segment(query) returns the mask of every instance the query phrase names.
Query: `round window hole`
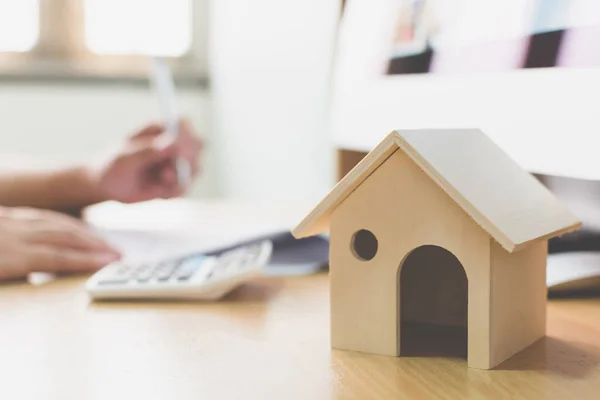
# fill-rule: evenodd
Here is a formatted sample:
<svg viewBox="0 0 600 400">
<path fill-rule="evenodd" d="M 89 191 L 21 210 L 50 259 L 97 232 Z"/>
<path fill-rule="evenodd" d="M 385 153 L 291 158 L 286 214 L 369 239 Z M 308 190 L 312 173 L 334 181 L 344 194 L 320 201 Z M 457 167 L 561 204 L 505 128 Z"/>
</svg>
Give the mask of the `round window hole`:
<svg viewBox="0 0 600 400">
<path fill-rule="evenodd" d="M 355 233 L 352 238 L 351 248 L 354 256 L 363 261 L 368 261 L 374 258 L 377 252 L 378 248 L 378 243 L 377 239 L 374 234 L 370 231 L 365 229 L 361 229 Z"/>
</svg>

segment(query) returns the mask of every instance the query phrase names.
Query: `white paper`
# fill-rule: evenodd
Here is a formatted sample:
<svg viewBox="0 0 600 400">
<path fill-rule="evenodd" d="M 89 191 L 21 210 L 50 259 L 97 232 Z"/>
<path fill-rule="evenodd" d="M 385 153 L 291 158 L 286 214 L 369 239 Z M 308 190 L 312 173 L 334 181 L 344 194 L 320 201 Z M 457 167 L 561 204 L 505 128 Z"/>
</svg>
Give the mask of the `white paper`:
<svg viewBox="0 0 600 400">
<path fill-rule="evenodd" d="M 209 252 L 213 250 L 229 247 L 265 236 L 288 232 L 305 212 L 304 207 L 274 207 L 269 204 L 259 205 L 220 201 L 195 202 L 184 199 L 172 199 L 170 200 L 157 200 L 135 204 L 107 203 L 88 209 L 85 218 L 90 227 L 111 244 L 122 251 L 126 260 L 156 260 L 198 252 Z"/>
<path fill-rule="evenodd" d="M 267 235 L 273 235 L 283 233 L 284 231 L 270 229 L 249 231 L 233 230 L 229 232 L 224 232 L 193 230 L 182 231 L 168 230 L 163 231 L 141 230 L 109 229 L 100 228 L 95 231 L 110 244 L 121 251 L 123 255 L 123 260 L 136 262 L 143 261 L 159 261 L 167 258 L 176 257 L 199 252 L 208 252 L 232 246 Z"/>
</svg>

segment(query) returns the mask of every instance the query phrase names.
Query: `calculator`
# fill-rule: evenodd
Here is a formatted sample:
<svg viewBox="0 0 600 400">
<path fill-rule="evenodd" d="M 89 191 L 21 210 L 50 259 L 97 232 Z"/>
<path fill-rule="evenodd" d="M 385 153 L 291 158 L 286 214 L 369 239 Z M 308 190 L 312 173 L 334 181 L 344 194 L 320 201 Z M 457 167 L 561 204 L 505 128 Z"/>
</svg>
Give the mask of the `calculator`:
<svg viewBox="0 0 600 400">
<path fill-rule="evenodd" d="M 116 262 L 108 265 L 95 273 L 86 283 L 86 291 L 93 300 L 112 299 L 166 299 L 217 300 L 238 286 L 262 274 L 271 257 L 273 245 L 269 239 L 257 243 L 244 245 L 224 251 L 217 255 L 197 254 L 154 262 Z"/>
</svg>

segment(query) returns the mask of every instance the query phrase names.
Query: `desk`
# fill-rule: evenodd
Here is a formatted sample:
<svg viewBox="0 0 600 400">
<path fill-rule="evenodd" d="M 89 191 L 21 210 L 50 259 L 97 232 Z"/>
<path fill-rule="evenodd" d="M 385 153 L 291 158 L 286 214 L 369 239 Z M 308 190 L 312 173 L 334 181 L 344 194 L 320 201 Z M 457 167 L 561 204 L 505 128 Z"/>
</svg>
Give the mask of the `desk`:
<svg viewBox="0 0 600 400">
<path fill-rule="evenodd" d="M 239 289 L 218 303 L 90 303 L 83 289 L 85 276 L 59 278 L 37 286 L 25 283 L 0 285 L 0 397 L 8 399 L 42 399 L 46 400 L 85 399 L 208 399 L 436 399 L 597 399 L 600 395 L 600 299 L 576 300 L 550 300 L 548 308 L 548 337 L 492 371 L 468 370 L 463 359 L 399 358 L 363 354 L 329 349 L 328 274 L 303 277 L 266 277 Z"/>
</svg>

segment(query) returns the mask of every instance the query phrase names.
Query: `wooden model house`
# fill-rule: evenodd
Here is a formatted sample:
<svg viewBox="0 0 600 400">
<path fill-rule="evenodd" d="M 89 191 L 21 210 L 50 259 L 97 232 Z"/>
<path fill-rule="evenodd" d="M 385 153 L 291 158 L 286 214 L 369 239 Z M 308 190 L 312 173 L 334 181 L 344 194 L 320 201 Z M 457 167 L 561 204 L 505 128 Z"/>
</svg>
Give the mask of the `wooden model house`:
<svg viewBox="0 0 600 400">
<path fill-rule="evenodd" d="M 428 347 L 450 342 L 455 346 L 464 346 L 469 368 L 491 369 L 545 335 L 546 313 L 546 264 L 548 239 L 579 228 L 580 222 L 539 182 L 515 163 L 482 132 L 475 129 L 451 129 L 447 130 L 412 130 L 392 132 L 351 171 L 292 232 L 297 239 L 330 231 L 331 346 L 337 348 L 393 356 L 416 354 L 413 347 L 423 340 Z"/>
</svg>

